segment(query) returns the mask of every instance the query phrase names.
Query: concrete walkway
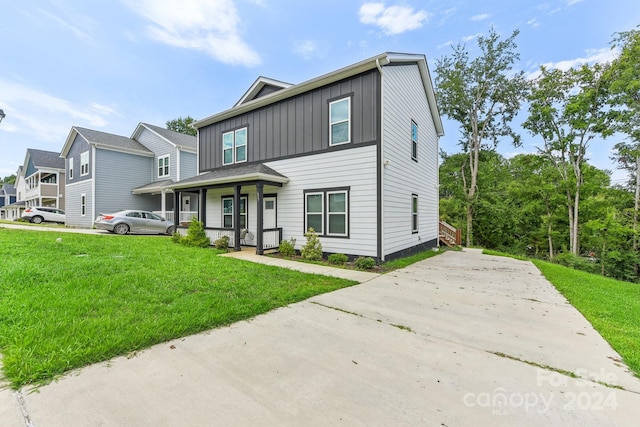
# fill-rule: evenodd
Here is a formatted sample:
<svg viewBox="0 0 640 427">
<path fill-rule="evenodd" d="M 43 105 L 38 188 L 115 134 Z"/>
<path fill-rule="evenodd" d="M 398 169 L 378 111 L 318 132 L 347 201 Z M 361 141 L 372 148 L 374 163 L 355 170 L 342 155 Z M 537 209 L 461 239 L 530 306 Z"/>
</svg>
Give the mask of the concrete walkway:
<svg viewBox="0 0 640 427">
<path fill-rule="evenodd" d="M 528 262 L 482 255 L 480 251 L 468 250 L 440 255 L 359 285 L 315 297 L 227 327 L 154 346 L 130 358 L 123 357 L 84 368 L 42 388 L 0 392 L 0 426 L 157 426 L 244 425 L 367 426 L 373 425 L 514 426 L 636 426 L 640 397 L 640 381 L 629 373 L 620 358 L 580 314 Z"/>
</svg>

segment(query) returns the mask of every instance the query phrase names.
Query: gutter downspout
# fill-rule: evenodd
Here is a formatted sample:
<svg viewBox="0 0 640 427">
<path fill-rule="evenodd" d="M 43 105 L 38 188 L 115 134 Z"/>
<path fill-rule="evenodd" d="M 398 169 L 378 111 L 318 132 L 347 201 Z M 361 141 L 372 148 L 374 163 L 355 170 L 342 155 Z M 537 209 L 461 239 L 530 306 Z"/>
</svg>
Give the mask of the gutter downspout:
<svg viewBox="0 0 640 427">
<path fill-rule="evenodd" d="M 380 198 L 380 226 L 381 234 L 380 238 L 381 244 L 381 251 L 380 255 L 381 261 L 385 261 L 384 241 L 385 243 L 384 235 L 385 237 L 384 228 L 384 152 L 384 80 L 383 71 L 378 57 L 376 60 L 376 66 L 380 74 L 380 119 L 380 148 L 381 156 L 379 160 L 381 173 L 380 178 L 381 183 L 379 196 Z"/>
</svg>

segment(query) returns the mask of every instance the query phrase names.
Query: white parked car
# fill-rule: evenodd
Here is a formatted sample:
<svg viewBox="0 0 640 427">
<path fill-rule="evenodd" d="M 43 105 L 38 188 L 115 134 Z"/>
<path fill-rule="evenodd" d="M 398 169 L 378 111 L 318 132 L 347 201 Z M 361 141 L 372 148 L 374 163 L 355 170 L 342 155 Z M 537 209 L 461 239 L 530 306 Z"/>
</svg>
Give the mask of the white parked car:
<svg viewBox="0 0 640 427">
<path fill-rule="evenodd" d="M 35 206 L 26 208 L 22 215 L 22 218 L 29 221 L 33 223 L 39 224 L 45 222 L 65 223 L 65 211 L 56 208 L 50 207 Z"/>
</svg>

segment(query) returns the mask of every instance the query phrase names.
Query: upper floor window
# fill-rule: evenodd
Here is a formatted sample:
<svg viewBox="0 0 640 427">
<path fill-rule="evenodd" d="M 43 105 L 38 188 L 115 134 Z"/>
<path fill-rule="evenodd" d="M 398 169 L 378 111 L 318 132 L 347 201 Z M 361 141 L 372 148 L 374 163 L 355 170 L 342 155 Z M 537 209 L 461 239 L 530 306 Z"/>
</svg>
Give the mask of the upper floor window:
<svg viewBox="0 0 640 427">
<path fill-rule="evenodd" d="M 89 151 L 84 151 L 86 152 L 81 153 L 81 176 L 88 175 L 89 173 Z"/>
<path fill-rule="evenodd" d="M 351 132 L 350 125 L 350 114 L 351 110 L 350 105 L 350 98 L 343 98 L 329 103 L 329 122 L 330 120 L 329 145 L 331 146 L 350 142 L 350 136 Z"/>
<path fill-rule="evenodd" d="M 223 145 L 223 165 L 245 162 L 247 159 L 247 127 L 224 133 L 222 137 Z"/>
<path fill-rule="evenodd" d="M 412 159 L 417 161 L 418 157 L 418 125 L 413 121 L 411 121 L 411 155 Z"/>
<path fill-rule="evenodd" d="M 159 157 L 158 160 L 158 177 L 167 177 L 170 175 L 169 160 L 169 156 L 167 155 L 168 156 Z"/>
<path fill-rule="evenodd" d="M 73 158 L 69 158 L 68 161 L 68 178 L 69 180 L 73 179 L 74 171 L 73 167 L 74 163 Z"/>
</svg>

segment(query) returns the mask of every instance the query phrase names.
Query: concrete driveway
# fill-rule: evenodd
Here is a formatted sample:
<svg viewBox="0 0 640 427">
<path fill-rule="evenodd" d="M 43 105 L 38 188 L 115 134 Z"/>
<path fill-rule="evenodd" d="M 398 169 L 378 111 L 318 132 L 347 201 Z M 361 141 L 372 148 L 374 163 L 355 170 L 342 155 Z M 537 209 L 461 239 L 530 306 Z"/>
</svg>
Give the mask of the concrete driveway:
<svg viewBox="0 0 640 427">
<path fill-rule="evenodd" d="M 590 325 L 541 275 L 531 263 L 506 258 L 485 256 L 476 250 L 446 253 L 353 287 L 309 299 L 244 322 L 155 346 L 130 358 L 122 358 L 84 368 L 38 390 L 0 391 L 0 425 L 45 427 L 64 426 L 175 426 L 244 425 L 367 426 L 374 425 L 499 426 L 636 425 L 640 400 L 640 381 L 629 373 L 617 355 Z"/>
</svg>

